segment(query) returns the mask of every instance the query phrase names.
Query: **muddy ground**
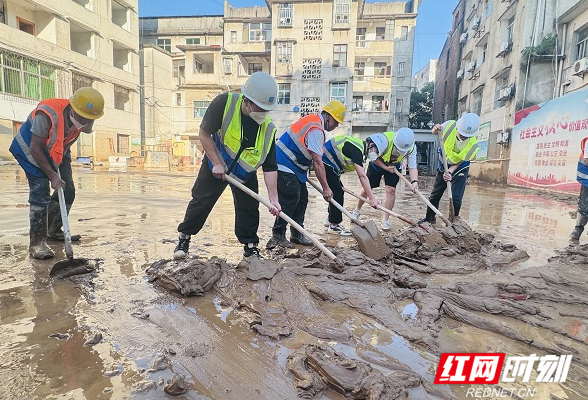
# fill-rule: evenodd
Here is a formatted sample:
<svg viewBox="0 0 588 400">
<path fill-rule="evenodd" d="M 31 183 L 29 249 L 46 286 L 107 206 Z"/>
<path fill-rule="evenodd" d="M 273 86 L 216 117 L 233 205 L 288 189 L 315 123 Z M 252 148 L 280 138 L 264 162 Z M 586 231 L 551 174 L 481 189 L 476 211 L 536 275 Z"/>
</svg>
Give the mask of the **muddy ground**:
<svg viewBox="0 0 588 400">
<path fill-rule="evenodd" d="M 422 245 L 417 233 L 409 230 L 397 233 L 405 225 L 395 221 L 392 231 L 384 236 L 394 252 L 379 263 L 364 257 L 352 238 L 332 237 L 322 225 L 327 213 L 324 201 L 312 191 L 306 227 L 325 241 L 339 259 L 335 264 L 313 250 L 298 249 L 287 254 L 265 252 L 265 265 L 250 265 L 241 261 L 241 248 L 232 234 L 233 214 L 230 190 L 224 194 L 201 233 L 194 239 L 191 250 L 195 257 L 184 263 L 169 263 L 178 224 L 183 216 L 196 172 L 164 173 L 126 173 L 75 169 L 77 192 L 70 224 L 84 239 L 73 247 L 75 256 L 99 260 L 96 273 L 59 280 L 49 279 L 48 272 L 55 261 L 31 261 L 28 257 L 28 187 L 23 172 L 16 166 L 1 166 L 0 207 L 0 398 L 18 399 L 138 399 L 167 398 L 224 399 L 368 398 L 377 399 L 466 399 L 466 387 L 431 384 L 440 352 L 504 352 L 508 355 L 574 354 L 567 384 L 535 384 L 535 399 L 588 399 L 587 377 L 587 246 L 568 248 L 567 236 L 573 227 L 573 198 L 503 187 L 471 184 L 467 189 L 462 216 L 474 230 L 466 247 L 458 245 L 447 232 L 439 246 Z M 400 186 L 396 210 L 419 218 L 425 209 Z M 273 218 L 263 210 L 259 236 L 268 240 Z M 357 188 L 355 177 L 345 177 L 346 187 Z M 365 208 L 364 217 L 379 219 L 378 213 Z M 62 245 L 54 244 L 58 259 L 64 259 Z M 347 197 L 346 207 L 352 209 L 354 202 Z"/>
</svg>

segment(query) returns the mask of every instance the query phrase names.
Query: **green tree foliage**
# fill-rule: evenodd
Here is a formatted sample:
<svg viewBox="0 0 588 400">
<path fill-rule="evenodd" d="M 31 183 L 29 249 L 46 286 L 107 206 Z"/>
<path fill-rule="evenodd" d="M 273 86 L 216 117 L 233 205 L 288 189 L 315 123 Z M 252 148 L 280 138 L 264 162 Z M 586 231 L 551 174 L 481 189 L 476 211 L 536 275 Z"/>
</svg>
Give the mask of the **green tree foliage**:
<svg viewBox="0 0 588 400">
<path fill-rule="evenodd" d="M 409 126 L 412 128 L 428 128 L 427 123 L 432 120 L 432 112 L 433 100 L 434 82 L 429 82 L 419 91 L 413 90 L 411 93 L 409 117 Z"/>
</svg>

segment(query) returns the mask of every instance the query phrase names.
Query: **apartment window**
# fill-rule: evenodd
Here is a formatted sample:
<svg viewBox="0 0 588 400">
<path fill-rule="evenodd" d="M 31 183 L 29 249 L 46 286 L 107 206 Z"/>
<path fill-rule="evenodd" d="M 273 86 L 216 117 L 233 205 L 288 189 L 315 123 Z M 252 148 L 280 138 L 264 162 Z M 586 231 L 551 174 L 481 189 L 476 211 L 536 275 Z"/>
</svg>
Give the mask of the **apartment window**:
<svg viewBox="0 0 588 400">
<path fill-rule="evenodd" d="M 157 46 L 169 52 L 171 52 L 171 39 L 159 39 L 158 37 L 157 42 Z"/>
<path fill-rule="evenodd" d="M 210 104 L 210 101 L 195 101 L 193 102 L 194 112 L 194 118 L 203 118 L 207 109 Z"/>
<path fill-rule="evenodd" d="M 508 42 L 512 42 L 513 41 L 514 25 L 514 16 L 508 20 L 508 22 L 506 35 L 507 37 L 506 38 Z"/>
<path fill-rule="evenodd" d="M 374 62 L 374 75 L 377 76 L 382 76 L 386 75 L 387 62 Z"/>
<path fill-rule="evenodd" d="M 92 87 L 93 85 L 93 79 L 89 77 L 81 75 L 74 73 L 72 73 L 72 93 L 83 87 Z"/>
<path fill-rule="evenodd" d="M 262 63 L 248 63 L 248 74 L 250 75 L 256 72 L 258 72 L 262 71 Z"/>
<path fill-rule="evenodd" d="M 334 45 L 333 49 L 333 67 L 346 67 L 347 51 L 347 45 Z"/>
<path fill-rule="evenodd" d="M 284 64 L 292 64 L 293 42 L 277 42 L 277 63 Z"/>
<path fill-rule="evenodd" d="M 403 103 L 403 99 L 396 99 L 395 113 L 402 113 Z"/>
<path fill-rule="evenodd" d="M 504 100 L 499 100 L 500 98 L 500 91 L 505 88 L 509 86 L 509 77 L 508 73 L 506 73 L 501 76 L 497 78 L 496 77 L 495 94 L 495 108 L 499 108 L 500 107 L 504 104 Z"/>
<path fill-rule="evenodd" d="M 354 66 L 354 79 L 360 81 L 362 81 L 365 73 L 365 62 L 356 62 Z"/>
<path fill-rule="evenodd" d="M 482 96 L 483 90 L 478 90 L 477 92 L 473 93 L 473 103 L 471 112 L 472 112 L 478 115 L 481 115 L 482 103 Z"/>
<path fill-rule="evenodd" d="M 281 83 L 279 84 L 278 85 L 278 104 L 290 104 L 291 88 L 291 84 L 289 83 Z"/>
<path fill-rule="evenodd" d="M 223 73 L 226 74 L 232 74 L 233 64 L 233 59 L 229 57 L 225 57 L 224 59 L 223 57 Z"/>
<path fill-rule="evenodd" d="M 476 67 L 478 67 L 483 63 L 484 63 L 486 59 L 487 47 L 488 47 L 487 44 L 483 44 L 485 45 L 479 46 L 478 51 L 478 56 L 476 64 Z"/>
<path fill-rule="evenodd" d="M 117 153 L 127 154 L 130 153 L 130 139 L 129 135 L 125 135 L 117 134 Z"/>
<path fill-rule="evenodd" d="M 372 96 L 372 110 L 375 111 L 381 111 L 383 110 L 384 96 Z"/>
<path fill-rule="evenodd" d="M 19 17 L 17 17 L 17 21 L 18 29 L 24 32 L 28 33 L 32 35 L 35 35 L 35 24 L 29 21 L 23 19 Z"/>
<path fill-rule="evenodd" d="M 588 56 L 588 48 L 587 50 L 588 42 L 588 27 L 585 27 L 585 28 L 579 31 L 578 30 L 577 36 L 576 55 L 576 59 L 580 59 Z"/>
<path fill-rule="evenodd" d="M 334 17 L 333 24 L 345 24 L 349 23 L 349 19 L 351 3 L 351 0 L 334 0 Z"/>
<path fill-rule="evenodd" d="M 125 71 L 131 72 L 132 69 L 131 64 L 130 49 L 120 46 L 113 42 L 113 66 L 117 68 L 121 69 Z"/>
<path fill-rule="evenodd" d="M 130 90 L 119 86 L 114 85 L 114 103 L 115 109 L 125 111 L 130 111 Z"/>
<path fill-rule="evenodd" d="M 87 9 L 92 11 L 93 9 L 93 0 L 74 0 L 74 2 L 86 8 Z"/>
<path fill-rule="evenodd" d="M 235 31 L 231 31 L 231 43 L 237 43 L 237 32 Z"/>
<path fill-rule="evenodd" d="M 365 47 L 366 33 L 366 28 L 357 28 L 356 31 L 356 47 Z"/>
<path fill-rule="evenodd" d="M 51 65 L 13 53 L 2 50 L 0 50 L 0 92 L 7 93 L 32 99 L 41 100 L 55 97 L 56 93 L 56 69 Z"/>
<path fill-rule="evenodd" d="M 112 22 L 118 26 L 126 30 L 129 30 L 129 26 L 128 9 L 123 5 L 113 0 L 111 3 L 112 8 L 111 9 Z"/>
<path fill-rule="evenodd" d="M 363 110 L 363 97 L 361 96 L 353 96 L 352 107 L 352 111 L 359 111 Z"/>
<path fill-rule="evenodd" d="M 490 16 L 492 7 L 492 2 L 493 1 L 489 0 L 488 1 L 486 5 L 485 11 L 485 15 L 484 19 L 488 18 Z"/>
<path fill-rule="evenodd" d="M 446 58 L 446 66 L 448 69 L 449 65 L 449 61 L 451 52 L 451 49 L 449 48 L 447 49 Z"/>
<path fill-rule="evenodd" d="M 70 30 L 70 46 L 71 50 L 91 58 L 95 58 L 95 52 L 94 33 L 81 26 L 75 24 L 70 22 L 69 28 Z"/>
<path fill-rule="evenodd" d="M 408 40 L 408 26 L 401 26 L 401 40 Z"/>
<path fill-rule="evenodd" d="M 397 73 L 398 77 L 404 77 L 405 75 L 405 63 L 403 62 L 399 62 L 397 68 Z"/>
<path fill-rule="evenodd" d="M 337 100 L 345 104 L 346 96 L 346 83 L 344 82 L 333 82 L 335 83 L 331 83 L 331 93 L 330 100 Z"/>
<path fill-rule="evenodd" d="M 376 27 L 376 40 L 385 40 L 385 32 L 386 28 L 384 27 Z"/>
<path fill-rule="evenodd" d="M 0 1 L 0 23 L 6 24 L 5 4 L 4 1 Z"/>
<path fill-rule="evenodd" d="M 194 54 L 193 63 L 193 72 L 196 73 L 202 73 L 203 71 L 203 64 Z"/>
<path fill-rule="evenodd" d="M 200 44 L 200 38 L 186 38 L 186 45 L 196 45 Z"/>
<path fill-rule="evenodd" d="M 271 41 L 271 23 L 249 23 L 249 42 L 260 42 Z"/>
<path fill-rule="evenodd" d="M 304 19 L 304 40 L 322 40 L 323 19 Z"/>
<path fill-rule="evenodd" d="M 278 27 L 291 27 L 293 18 L 293 3 L 283 3 L 278 5 Z"/>
<path fill-rule="evenodd" d="M 385 39 L 388 40 L 393 40 L 394 36 L 395 25 L 395 21 L 393 20 L 386 20 L 385 35 Z"/>
<path fill-rule="evenodd" d="M 301 100 L 301 116 L 304 116 L 310 114 L 318 114 L 320 111 L 320 97 L 302 97 Z"/>
<path fill-rule="evenodd" d="M 320 79 L 322 70 L 321 68 L 322 64 L 322 60 L 320 59 L 303 59 L 303 64 L 302 79 Z"/>
<path fill-rule="evenodd" d="M 176 106 L 181 106 L 182 104 L 182 97 L 181 93 L 176 93 Z"/>
</svg>

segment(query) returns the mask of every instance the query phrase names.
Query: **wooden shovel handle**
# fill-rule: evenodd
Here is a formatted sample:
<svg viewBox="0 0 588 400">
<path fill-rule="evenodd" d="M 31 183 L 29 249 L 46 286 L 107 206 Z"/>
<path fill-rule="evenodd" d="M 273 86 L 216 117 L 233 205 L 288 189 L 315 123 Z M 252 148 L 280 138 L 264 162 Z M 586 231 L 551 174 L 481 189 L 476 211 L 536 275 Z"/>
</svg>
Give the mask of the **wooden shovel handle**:
<svg viewBox="0 0 588 400">
<path fill-rule="evenodd" d="M 423 202 L 437 214 L 444 222 L 447 226 L 451 225 L 451 222 L 444 216 L 442 214 L 437 208 L 433 206 L 427 198 L 417 189 L 416 188 L 415 192 Z M 411 186 L 411 182 L 400 172 L 396 169 L 395 168 L 395 173 L 406 183 Z"/>
<path fill-rule="evenodd" d="M 387 213 L 395 217 L 412 226 L 418 226 L 417 222 L 411 219 L 379 205 L 377 208 L 378 209 Z M 350 190 L 343 187 L 344 192 L 345 192 L 367 203 L 369 203 L 368 199 Z"/>
<path fill-rule="evenodd" d="M 336 256 L 330 251 L 311 234 L 302 227 L 283 212 L 280 212 L 279 216 L 286 221 L 299 232 L 307 238 L 315 245 L 326 255 L 332 260 L 336 260 Z M 246 193 L 269 208 L 273 207 L 271 203 L 266 199 L 262 197 L 235 179 L 230 176 L 231 175 L 226 174 L 225 177 L 226 180 L 233 185 Z"/>
<path fill-rule="evenodd" d="M 332 204 L 344 214 L 354 222 L 354 223 L 363 228 L 364 226 L 365 225 L 356 218 L 346 209 L 341 205 L 333 199 L 331 199 L 330 202 Z M 314 187 L 318 192 L 322 194 L 323 193 L 321 187 L 319 187 L 316 183 L 309 179 L 307 179 L 310 185 Z"/>
</svg>

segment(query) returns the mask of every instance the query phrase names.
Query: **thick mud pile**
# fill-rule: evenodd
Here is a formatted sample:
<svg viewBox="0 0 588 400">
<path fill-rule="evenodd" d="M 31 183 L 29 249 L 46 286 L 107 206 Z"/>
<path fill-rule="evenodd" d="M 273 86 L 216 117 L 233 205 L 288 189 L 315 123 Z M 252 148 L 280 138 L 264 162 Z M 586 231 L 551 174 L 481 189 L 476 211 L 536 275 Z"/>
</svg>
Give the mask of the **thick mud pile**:
<svg viewBox="0 0 588 400">
<path fill-rule="evenodd" d="M 582 382 L 587 373 L 588 339 L 586 328 L 588 299 L 587 284 L 588 246 L 566 248 L 551 258 L 546 266 L 511 272 L 507 267 L 529 256 L 513 245 L 499 242 L 490 235 L 473 232 L 468 225 L 460 221 L 448 228 L 437 230 L 431 227 L 416 227 L 389 235 L 386 239 L 391 249 L 390 257 L 377 261 L 366 257 L 356 249 L 332 249 L 338 260 L 332 261 L 321 255 L 318 249 L 281 251 L 269 254 L 265 260 L 242 261 L 236 268 L 220 260 L 157 261 L 147 272 L 169 290 L 187 295 L 213 290 L 222 300 L 224 305 L 233 309 L 236 319 L 261 335 L 276 340 L 302 333 L 307 339 L 301 348 L 290 353 L 287 366 L 300 396 L 311 399 L 329 388 L 353 399 L 404 399 L 408 387 L 422 386 L 423 391 L 447 398 L 408 366 L 382 353 L 367 348 L 365 340 L 334 318 L 329 311 L 334 306 L 354 311 L 371 318 L 416 346 L 437 355 L 440 351 L 439 336 L 448 319 L 517 341 L 532 347 L 542 354 L 573 354 L 575 367 L 571 369 L 569 382 Z M 358 360 L 337 353 L 328 343 L 343 343 L 355 348 Z M 411 303 L 417 311 L 409 318 L 397 309 L 400 303 Z M 384 375 L 377 367 L 393 372 Z"/>
</svg>

